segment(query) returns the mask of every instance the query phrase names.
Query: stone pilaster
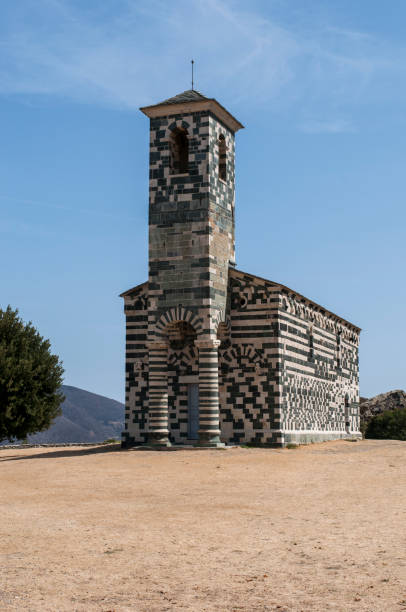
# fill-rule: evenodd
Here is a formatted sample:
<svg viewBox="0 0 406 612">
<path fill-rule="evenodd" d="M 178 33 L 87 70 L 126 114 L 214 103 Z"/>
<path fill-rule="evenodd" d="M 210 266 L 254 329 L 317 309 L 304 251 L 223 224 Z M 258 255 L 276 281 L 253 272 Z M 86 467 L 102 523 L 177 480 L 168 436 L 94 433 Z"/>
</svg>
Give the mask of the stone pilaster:
<svg viewBox="0 0 406 612">
<path fill-rule="evenodd" d="M 170 446 L 168 424 L 168 390 L 167 371 L 168 345 L 165 341 L 149 342 L 147 346 L 149 353 L 149 406 L 148 415 L 149 419 L 148 430 L 148 443 L 154 446 Z"/>
<path fill-rule="evenodd" d="M 195 345 L 198 349 L 199 355 L 199 446 L 222 446 L 220 439 L 220 430 L 219 391 L 218 368 L 218 349 L 220 342 L 218 339 L 196 340 Z"/>
</svg>

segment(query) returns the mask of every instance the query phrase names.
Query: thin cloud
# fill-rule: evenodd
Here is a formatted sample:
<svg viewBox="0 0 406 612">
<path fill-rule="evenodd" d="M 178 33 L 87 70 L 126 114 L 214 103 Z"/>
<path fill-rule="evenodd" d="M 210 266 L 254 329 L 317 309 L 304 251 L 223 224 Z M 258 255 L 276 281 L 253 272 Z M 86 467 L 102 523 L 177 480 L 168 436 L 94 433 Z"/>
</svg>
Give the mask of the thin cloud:
<svg viewBox="0 0 406 612">
<path fill-rule="evenodd" d="M 349 121 L 341 119 L 325 120 L 313 119 L 305 122 L 299 125 L 299 129 L 303 132 L 309 134 L 316 134 L 320 133 L 333 134 L 348 133 L 355 132 L 356 130 L 355 126 Z"/>
<path fill-rule="evenodd" d="M 381 81 L 394 90 L 399 84 L 404 48 L 396 49 L 366 33 L 348 30 L 329 23 L 301 29 L 288 21 L 282 23 L 272 17 L 272 4 L 268 8 L 266 15 L 238 1 L 220 0 L 175 0 L 170 3 L 159 0 L 109 0 L 86 9 L 68 0 L 22 0 L 3 11 L 0 27 L 0 94 L 60 96 L 82 102 L 132 110 L 190 87 L 189 61 L 193 55 L 196 62 L 197 87 L 204 92 L 238 104 L 249 99 L 252 106 L 280 109 L 300 103 L 303 116 L 318 106 L 334 109 L 382 94 Z"/>
<path fill-rule="evenodd" d="M 101 210 L 99 208 L 95 209 L 91 209 L 72 207 L 55 203 L 39 201 L 28 199 L 16 198 L 11 196 L 0 194 L 0 202 L 2 201 L 11 202 L 18 205 L 33 208 L 37 207 L 63 211 L 78 214 L 89 215 L 98 218 L 102 217 L 112 219 L 134 221 L 137 217 L 125 216 L 119 214 Z"/>
<path fill-rule="evenodd" d="M 366 41 L 370 42 L 375 39 L 368 33 L 342 28 L 330 26 L 327 29 L 328 32 L 357 42 L 362 42 L 362 43 Z"/>
</svg>

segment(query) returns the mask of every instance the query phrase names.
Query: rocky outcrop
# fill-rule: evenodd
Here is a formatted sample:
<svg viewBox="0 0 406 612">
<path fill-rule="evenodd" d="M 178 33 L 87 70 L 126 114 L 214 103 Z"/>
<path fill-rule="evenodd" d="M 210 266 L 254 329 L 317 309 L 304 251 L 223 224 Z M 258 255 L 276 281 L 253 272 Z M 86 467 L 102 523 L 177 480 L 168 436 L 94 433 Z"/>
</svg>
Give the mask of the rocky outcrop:
<svg viewBox="0 0 406 612">
<path fill-rule="evenodd" d="M 402 390 L 395 390 L 380 394 L 370 399 L 360 398 L 360 412 L 361 424 L 366 424 L 376 415 L 389 410 L 406 409 L 406 392 Z"/>
</svg>

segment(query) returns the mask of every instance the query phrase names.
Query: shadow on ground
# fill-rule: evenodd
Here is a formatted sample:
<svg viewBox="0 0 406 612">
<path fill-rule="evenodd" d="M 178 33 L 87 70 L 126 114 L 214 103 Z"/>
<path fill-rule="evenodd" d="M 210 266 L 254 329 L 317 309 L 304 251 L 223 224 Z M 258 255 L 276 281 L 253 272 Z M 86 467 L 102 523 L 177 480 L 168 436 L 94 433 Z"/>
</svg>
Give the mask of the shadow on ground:
<svg viewBox="0 0 406 612">
<path fill-rule="evenodd" d="M 0 462 L 15 461 L 31 459 L 47 459 L 69 457 L 74 457 L 90 455 L 101 453 L 119 452 L 123 450 L 120 444 L 115 444 L 83 448 L 69 449 L 59 449 L 54 451 L 48 450 L 44 452 L 36 454 L 18 455 L 9 455 L 3 458 L 0 453 Z"/>
<path fill-rule="evenodd" d="M 81 448 L 68 448 L 53 450 L 47 449 L 46 452 L 28 454 L 24 455 L 8 455 L 3 458 L 0 452 L 0 462 L 16 461 L 34 459 L 47 459 L 76 457 L 92 455 L 101 453 L 124 452 L 163 452 L 184 451 L 188 450 L 197 451 L 219 451 L 230 450 L 233 448 L 245 448 L 236 446 L 232 447 L 215 448 L 189 447 L 175 446 L 167 448 L 135 447 L 124 449 L 118 444 L 112 444 Z M 376 448 L 391 447 L 395 446 L 406 447 L 406 442 L 397 440 L 375 440 L 369 439 L 355 443 L 345 440 L 340 441 L 339 447 L 334 444 L 336 441 L 317 444 L 300 445 L 296 448 L 312 453 L 339 454 L 345 453 L 364 452 L 374 452 Z M 270 453 L 293 452 L 288 449 L 265 449 Z M 246 450 L 257 450 L 251 448 Z"/>
<path fill-rule="evenodd" d="M 67 448 L 51 450 L 49 446 L 45 452 L 28 454 L 24 455 L 8 455 L 3 458 L 0 452 L 0 462 L 15 461 L 31 459 L 45 459 L 86 456 L 100 453 L 123 452 L 168 452 L 192 450 L 193 451 L 223 451 L 227 449 L 223 447 L 219 448 L 210 448 L 186 446 L 159 447 L 153 448 L 145 446 L 127 448 L 121 448 L 121 443 L 112 444 L 79 448 Z M 3 449 L 3 452 L 11 451 L 16 449 Z M 25 449 L 18 449 L 20 451 Z"/>
</svg>

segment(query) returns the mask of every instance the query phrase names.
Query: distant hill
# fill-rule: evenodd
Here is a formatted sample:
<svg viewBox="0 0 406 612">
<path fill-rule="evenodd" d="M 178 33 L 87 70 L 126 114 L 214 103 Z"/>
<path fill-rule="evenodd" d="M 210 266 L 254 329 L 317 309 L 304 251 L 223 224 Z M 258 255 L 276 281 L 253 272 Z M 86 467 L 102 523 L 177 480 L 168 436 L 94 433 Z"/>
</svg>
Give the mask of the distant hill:
<svg viewBox="0 0 406 612">
<path fill-rule="evenodd" d="M 372 418 L 377 415 L 388 410 L 394 410 L 406 408 L 406 393 L 402 390 L 394 390 L 386 393 L 380 394 L 370 399 L 364 398 L 360 398 L 360 411 L 361 423 L 364 428 Z"/>
<path fill-rule="evenodd" d="M 48 430 L 27 437 L 29 443 L 61 443 L 84 442 L 101 442 L 110 438 L 120 439 L 124 421 L 124 405 L 118 401 L 71 386 L 63 385 L 60 389 L 65 396 L 65 400 L 61 407 L 62 415 L 56 418 L 52 426 Z"/>
</svg>

